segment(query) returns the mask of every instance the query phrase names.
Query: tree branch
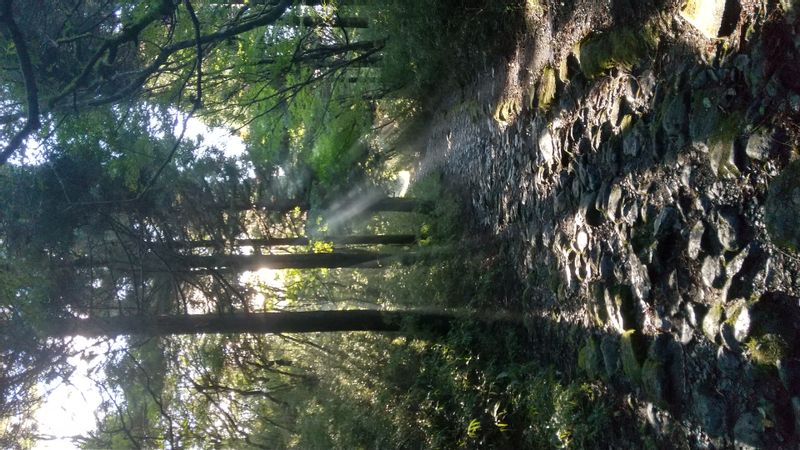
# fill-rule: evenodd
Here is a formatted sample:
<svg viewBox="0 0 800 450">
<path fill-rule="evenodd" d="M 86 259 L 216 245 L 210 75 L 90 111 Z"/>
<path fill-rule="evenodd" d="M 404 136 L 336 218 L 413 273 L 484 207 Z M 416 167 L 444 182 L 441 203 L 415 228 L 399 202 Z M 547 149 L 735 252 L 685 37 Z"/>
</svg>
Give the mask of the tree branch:
<svg viewBox="0 0 800 450">
<path fill-rule="evenodd" d="M 10 33 L 15 47 L 25 85 L 27 101 L 27 117 L 25 125 L 12 137 L 0 155 L 0 165 L 4 164 L 21 145 L 28 136 L 40 127 L 40 120 L 38 91 L 33 68 L 24 36 L 13 18 L 12 11 L 13 0 L 3 0 L 0 13 L 0 20 L 6 27 Z"/>
<path fill-rule="evenodd" d="M 196 64 L 196 72 L 197 76 L 196 81 L 196 98 L 194 102 L 195 108 L 202 108 L 202 60 L 203 56 L 202 49 L 200 24 L 190 0 L 184 0 L 185 7 L 189 13 L 194 29 L 195 35 L 197 59 Z"/>
</svg>

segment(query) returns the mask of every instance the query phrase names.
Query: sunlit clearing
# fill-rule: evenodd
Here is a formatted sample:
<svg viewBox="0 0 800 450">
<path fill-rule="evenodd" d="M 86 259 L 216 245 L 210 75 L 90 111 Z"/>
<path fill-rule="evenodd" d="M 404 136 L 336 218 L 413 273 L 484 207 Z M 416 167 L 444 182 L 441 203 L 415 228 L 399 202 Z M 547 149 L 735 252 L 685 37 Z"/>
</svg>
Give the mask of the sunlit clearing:
<svg viewBox="0 0 800 450">
<path fill-rule="evenodd" d="M 84 435 L 94 429 L 96 422 L 95 413 L 101 404 L 101 397 L 97 383 L 102 381 L 103 375 L 99 369 L 106 360 L 106 354 L 125 345 L 124 337 L 113 340 L 76 337 L 72 340 L 71 349 L 76 353 L 67 360 L 75 369 L 72 375 L 66 380 L 60 378 L 46 384 L 42 384 L 38 387 L 47 398 L 35 416 L 38 427 L 40 438 L 33 449 L 56 449 L 63 450 L 80 448 L 72 441 L 73 437 Z"/>
</svg>

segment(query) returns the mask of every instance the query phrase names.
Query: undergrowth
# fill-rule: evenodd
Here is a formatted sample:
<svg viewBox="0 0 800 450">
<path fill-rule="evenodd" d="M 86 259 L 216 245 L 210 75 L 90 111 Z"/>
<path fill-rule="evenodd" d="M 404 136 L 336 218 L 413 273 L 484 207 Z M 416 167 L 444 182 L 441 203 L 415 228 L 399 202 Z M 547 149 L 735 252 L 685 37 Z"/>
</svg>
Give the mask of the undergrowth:
<svg viewBox="0 0 800 450">
<path fill-rule="evenodd" d="M 339 378 L 326 378 L 322 385 L 332 393 L 323 400 L 304 423 L 302 447 L 307 448 L 397 448 L 401 449 L 498 448 L 591 448 L 603 441 L 603 435 L 611 424 L 612 408 L 601 384 L 581 379 L 568 379 L 554 368 L 542 363 L 531 346 L 524 327 L 497 322 L 486 323 L 479 312 L 474 318 L 461 320 L 445 336 L 411 332 L 403 335 L 378 338 L 371 334 L 350 338 L 341 348 L 358 368 Z M 436 176 L 417 183 L 415 195 L 422 199 L 438 199 L 436 210 L 422 218 L 419 227 L 425 231 L 419 251 L 428 253 L 418 263 L 409 267 L 395 267 L 385 273 L 380 282 L 387 303 L 415 308 L 483 311 L 498 311 L 498 298 L 513 296 L 519 288 L 491 245 L 470 236 L 455 196 L 442 185 Z"/>
</svg>

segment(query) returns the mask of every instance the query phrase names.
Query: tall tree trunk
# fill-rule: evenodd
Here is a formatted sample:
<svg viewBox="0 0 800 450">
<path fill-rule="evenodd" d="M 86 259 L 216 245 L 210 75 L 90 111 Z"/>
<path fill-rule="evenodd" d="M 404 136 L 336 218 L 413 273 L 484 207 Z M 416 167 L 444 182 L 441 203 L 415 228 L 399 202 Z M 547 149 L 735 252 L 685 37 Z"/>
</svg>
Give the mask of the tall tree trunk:
<svg viewBox="0 0 800 450">
<path fill-rule="evenodd" d="M 328 311 L 255 313 L 209 314 L 162 316 L 119 316 L 104 318 L 69 318 L 47 321 L 41 324 L 39 330 L 40 336 L 53 338 L 75 336 L 93 337 L 131 335 L 155 336 L 220 333 L 260 333 L 264 334 L 289 333 L 364 331 L 387 332 L 403 331 L 403 325 L 410 323 L 419 329 L 446 333 L 456 316 L 441 312 L 358 310 Z M 0 331 L 4 335 L 15 332 L 12 322 L 0 322 Z"/>
<path fill-rule="evenodd" d="M 216 255 L 208 256 L 188 255 L 176 257 L 175 261 L 181 266 L 190 269 L 204 269 L 223 268 L 239 270 L 255 270 L 263 268 L 272 269 L 304 269 L 357 267 L 366 268 L 379 268 L 397 260 L 396 256 L 391 254 L 372 252 L 337 252 L 333 253 L 307 253 L 264 255 Z"/>
<path fill-rule="evenodd" d="M 410 234 L 403 234 L 399 235 L 361 235 L 320 237 L 317 241 L 331 242 L 335 245 L 413 245 L 417 243 L 417 236 Z M 289 238 L 238 239 L 232 242 L 233 247 L 249 246 L 258 247 L 297 246 L 310 245 L 311 241 L 308 237 L 293 237 Z M 174 241 L 166 244 L 167 247 L 175 249 L 190 249 L 212 247 L 224 247 L 228 245 L 226 241 L 220 240 L 196 240 L 186 242 Z"/>
<path fill-rule="evenodd" d="M 383 197 L 372 202 L 366 207 L 366 211 L 371 212 L 421 212 L 426 213 L 431 211 L 434 206 L 433 202 L 425 201 L 414 198 L 402 197 Z M 231 206 L 237 210 L 261 209 L 269 211 L 282 212 L 287 212 L 297 207 L 304 211 L 310 209 L 310 205 L 307 200 L 297 199 L 290 199 L 288 200 L 266 200 L 254 202 L 242 201 L 236 201 L 230 204 L 224 204 L 219 208 L 224 209 Z M 333 207 L 346 206 L 348 202 L 344 202 L 340 205 L 335 205 Z"/>
<path fill-rule="evenodd" d="M 147 255 L 141 260 L 134 261 L 118 260 L 95 260 L 88 258 L 79 258 L 68 265 L 74 267 L 111 267 L 122 270 L 133 268 L 147 272 L 162 272 L 168 269 L 174 272 L 210 269 L 221 271 L 236 271 L 265 269 L 290 269 L 347 268 L 351 267 L 366 268 L 382 268 L 392 263 L 411 264 L 416 260 L 416 253 L 402 253 L 396 254 L 362 251 L 349 251 L 351 252 L 278 254 L 270 255 L 166 255 L 159 259 L 152 254 Z"/>
</svg>

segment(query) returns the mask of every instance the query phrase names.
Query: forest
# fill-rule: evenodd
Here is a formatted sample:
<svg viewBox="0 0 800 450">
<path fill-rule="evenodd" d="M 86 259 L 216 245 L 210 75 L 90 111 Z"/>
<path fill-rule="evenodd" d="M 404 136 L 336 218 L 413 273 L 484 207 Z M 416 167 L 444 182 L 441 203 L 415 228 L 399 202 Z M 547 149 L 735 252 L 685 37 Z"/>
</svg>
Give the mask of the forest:
<svg viewBox="0 0 800 450">
<path fill-rule="evenodd" d="M 800 14 L 793 0 L 610 0 L 0 0 L 0 446 L 7 448 L 151 449 L 156 448 L 316 449 L 523 448 L 793 448 L 800 442 L 800 196 Z"/>
</svg>

